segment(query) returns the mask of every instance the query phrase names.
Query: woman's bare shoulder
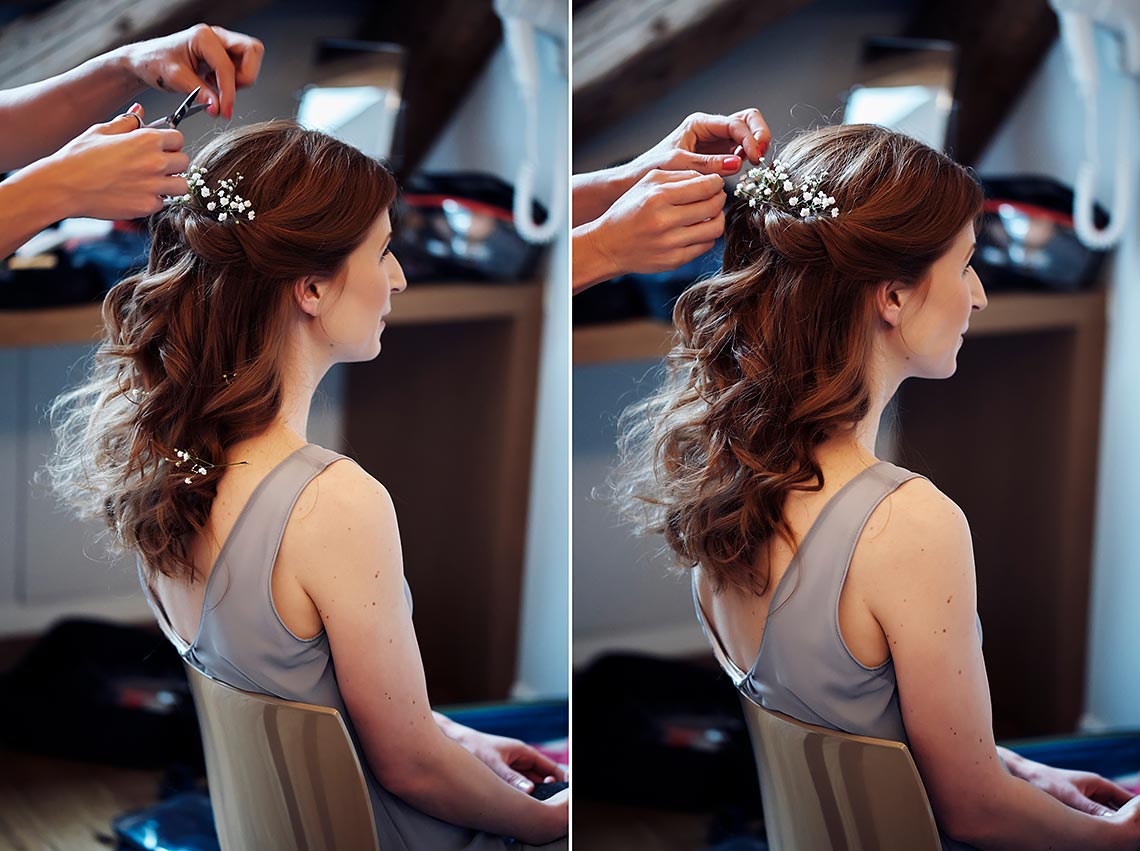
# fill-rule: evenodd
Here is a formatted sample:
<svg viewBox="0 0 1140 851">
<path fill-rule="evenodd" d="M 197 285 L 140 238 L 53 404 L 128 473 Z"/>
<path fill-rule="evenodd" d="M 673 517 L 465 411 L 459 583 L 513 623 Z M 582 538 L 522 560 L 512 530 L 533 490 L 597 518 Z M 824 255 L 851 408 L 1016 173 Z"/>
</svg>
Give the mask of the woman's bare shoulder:
<svg viewBox="0 0 1140 851">
<path fill-rule="evenodd" d="M 345 458 L 333 462 L 314 478 L 301 493 L 290 517 L 282 547 L 288 549 L 290 562 L 298 566 L 298 576 L 303 580 L 321 574 L 321 564 L 339 563 L 349 570 L 354 563 L 373 563 L 368 555 L 395 546 L 398 552 L 398 528 L 393 500 L 384 485 L 352 460 Z"/>
</svg>

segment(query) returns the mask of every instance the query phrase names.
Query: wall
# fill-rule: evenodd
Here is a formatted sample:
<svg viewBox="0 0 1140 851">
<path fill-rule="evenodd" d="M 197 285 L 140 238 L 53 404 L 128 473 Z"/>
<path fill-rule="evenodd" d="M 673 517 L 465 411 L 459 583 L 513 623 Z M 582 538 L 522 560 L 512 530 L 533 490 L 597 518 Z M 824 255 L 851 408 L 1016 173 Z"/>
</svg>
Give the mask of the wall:
<svg viewBox="0 0 1140 851">
<path fill-rule="evenodd" d="M 569 241 L 564 227 L 551 246 L 545 273 L 544 324 L 532 473 L 519 649 L 519 670 L 514 692 L 519 697 L 567 694 L 569 679 L 568 647 L 569 527 L 568 509 L 569 449 Z M 501 44 L 460 108 L 423 163 L 422 171 L 473 169 L 490 172 L 513 184 L 524 152 L 524 114 L 506 48 Z M 568 85 L 563 51 L 550 37 L 539 38 L 541 149 L 549 156 L 540 163 L 536 198 L 549 209 L 552 181 L 567 176 L 567 125 Z"/>
<path fill-rule="evenodd" d="M 1134 508 L 1140 501 L 1140 446 L 1134 437 L 1140 420 L 1140 337 L 1135 330 L 1140 323 L 1140 222 L 1136 184 L 1117 187 L 1112 169 L 1101 169 L 1095 194 L 1101 204 L 1110 205 L 1115 191 L 1133 193 L 1132 215 L 1123 239 L 1107 267 L 1106 284 L 1109 290 L 1108 327 L 1099 470 L 1097 501 L 1084 728 L 1140 727 L 1140 677 L 1134 664 L 1119 660 L 1140 643 L 1140 622 L 1135 615 L 1135 601 L 1140 599 L 1140 571 L 1137 567 L 1140 538 Z M 1057 43 L 980 162 L 979 170 L 987 174 L 1044 174 L 1072 186 L 1085 149 L 1083 107 L 1066 67 L 1064 52 Z M 1122 86 L 1132 86 L 1133 100 L 1140 112 L 1140 83 L 1125 79 L 1110 63 L 1116 47 L 1107 32 L 1098 32 L 1100 94 L 1098 112 L 1100 162 L 1115 163 L 1118 116 L 1116 107 Z M 1132 142 L 1128 152 L 1134 163 L 1134 174 L 1140 174 L 1140 150 Z"/>
</svg>

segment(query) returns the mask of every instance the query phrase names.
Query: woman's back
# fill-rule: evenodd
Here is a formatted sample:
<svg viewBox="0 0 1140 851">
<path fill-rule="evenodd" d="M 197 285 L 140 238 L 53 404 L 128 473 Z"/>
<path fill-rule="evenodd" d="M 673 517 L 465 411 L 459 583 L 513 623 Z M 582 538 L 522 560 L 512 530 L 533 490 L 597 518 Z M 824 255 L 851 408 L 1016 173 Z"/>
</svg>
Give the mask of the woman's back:
<svg viewBox="0 0 1140 851">
<path fill-rule="evenodd" d="M 187 661 L 211 677 L 241 689 L 295 701 L 332 707 L 342 714 L 365 768 L 381 848 L 502 849 L 504 839 L 452 825 L 419 811 L 382 787 L 370 767 L 340 692 L 327 634 L 322 629 L 310 637 L 293 632 L 279 613 L 275 589 L 278 555 L 295 513 L 301 516 L 312 492 L 319 494 L 321 473 L 344 457 L 311 443 L 295 450 L 260 479 L 233 521 L 214 563 L 193 587 L 167 582 L 159 599 L 146 592 L 161 627 Z M 168 620 L 163 599 L 185 611 L 196 597 L 201 599 L 197 629 L 178 632 Z M 411 598 L 405 582 L 405 597 L 410 608 Z M 331 563 L 319 569 L 336 570 Z M 228 513 L 223 503 L 218 513 Z"/>
<path fill-rule="evenodd" d="M 694 599 L 698 614 L 723 664 L 740 690 L 760 704 L 807 722 L 857 734 L 906 742 L 891 656 L 873 648 L 885 643 L 881 629 L 868 610 L 860 584 L 849 576 L 853 556 L 871 516 L 900 486 L 917 475 L 883 461 L 866 468 L 832 490 L 806 530 L 797 530 L 798 548 L 783 567 L 771 573 L 764 598 L 736 593 L 709 595 L 702 572 L 694 572 Z M 736 641 L 723 640 L 730 633 Z"/>
</svg>

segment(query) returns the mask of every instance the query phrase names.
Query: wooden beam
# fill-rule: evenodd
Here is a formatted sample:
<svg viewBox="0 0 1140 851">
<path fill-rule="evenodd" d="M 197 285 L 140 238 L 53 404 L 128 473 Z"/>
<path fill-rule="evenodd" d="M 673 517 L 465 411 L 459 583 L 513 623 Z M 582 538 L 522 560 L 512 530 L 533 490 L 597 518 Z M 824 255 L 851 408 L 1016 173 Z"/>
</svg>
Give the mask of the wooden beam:
<svg viewBox="0 0 1140 851">
<path fill-rule="evenodd" d="M 395 142 L 403 155 L 396 168 L 400 177 L 413 171 L 428 151 L 485 66 L 501 39 L 501 27 L 490 0 L 437 0 L 433 3 L 385 2 L 372 3 L 356 37 L 363 39 L 400 44 L 407 50 L 403 125 Z"/>
<path fill-rule="evenodd" d="M 609 0 L 598 0 L 576 8 L 573 23 L 574 141 L 583 141 L 619 118 L 654 99 L 725 55 L 727 51 L 781 18 L 807 4 L 807 0 Z"/>
<path fill-rule="evenodd" d="M 268 4 L 268 0 L 64 0 L 51 6 L 26 14 L 0 29 L 0 87 L 11 88 L 44 79 L 71 69 L 85 61 L 124 44 L 173 32 L 203 21 L 225 26 Z"/>
<path fill-rule="evenodd" d="M 956 141 L 950 153 L 961 162 L 971 165 L 981 156 L 993 135 L 1017 100 L 1057 36 L 1058 29 L 1056 16 L 1045 0 L 930 0 L 918 4 L 906 31 L 906 36 L 943 39 L 956 43 L 960 49 L 959 73 L 955 91 L 958 104 Z"/>
</svg>

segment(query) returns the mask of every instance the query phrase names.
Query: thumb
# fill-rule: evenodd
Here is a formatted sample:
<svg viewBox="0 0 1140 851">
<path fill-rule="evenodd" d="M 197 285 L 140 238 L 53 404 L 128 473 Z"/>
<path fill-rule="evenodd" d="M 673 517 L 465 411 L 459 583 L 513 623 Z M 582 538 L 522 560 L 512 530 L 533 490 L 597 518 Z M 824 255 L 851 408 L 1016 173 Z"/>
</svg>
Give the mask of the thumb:
<svg viewBox="0 0 1140 851">
<path fill-rule="evenodd" d="M 512 770 L 508 769 L 502 773 L 503 778 L 511 785 L 528 794 L 532 792 L 534 788 L 534 783 L 522 775 Z"/>
<path fill-rule="evenodd" d="M 107 134 L 119 134 L 131 132 L 143 126 L 143 108 L 136 102 L 128 111 L 119 115 L 102 125 L 103 132 Z"/>
<path fill-rule="evenodd" d="M 1087 798 L 1082 798 L 1080 809 L 1094 816 L 1105 816 L 1114 814 L 1115 811 L 1096 802 Z"/>
<path fill-rule="evenodd" d="M 706 174 L 715 174 L 719 175 L 734 174 L 740 171 L 744 161 L 739 154 L 713 154 L 709 155 L 685 152 L 682 168 L 686 168 Z"/>
</svg>

